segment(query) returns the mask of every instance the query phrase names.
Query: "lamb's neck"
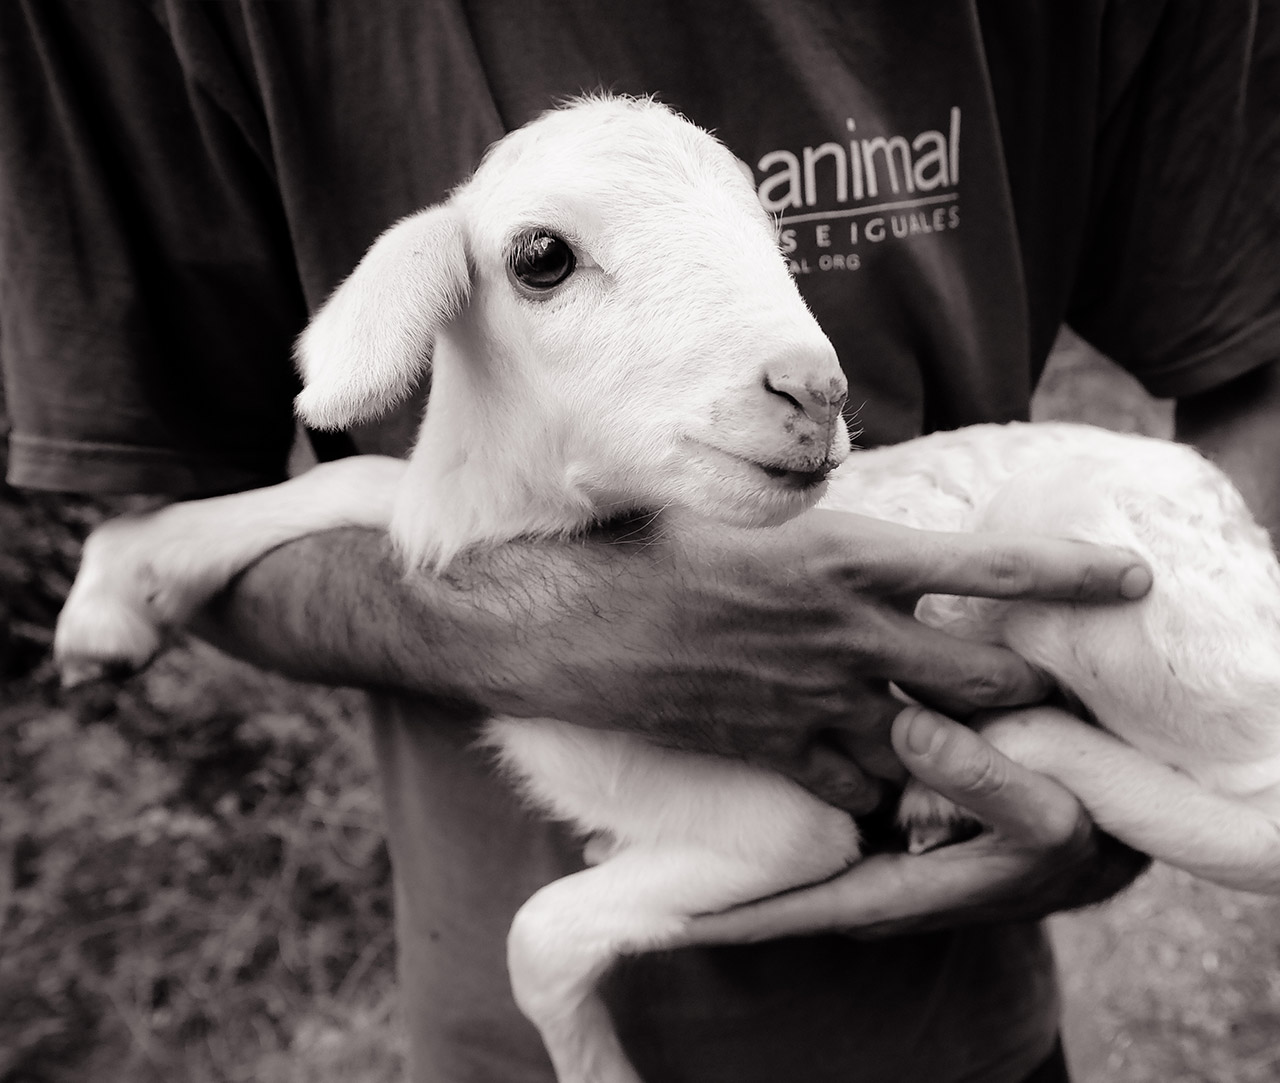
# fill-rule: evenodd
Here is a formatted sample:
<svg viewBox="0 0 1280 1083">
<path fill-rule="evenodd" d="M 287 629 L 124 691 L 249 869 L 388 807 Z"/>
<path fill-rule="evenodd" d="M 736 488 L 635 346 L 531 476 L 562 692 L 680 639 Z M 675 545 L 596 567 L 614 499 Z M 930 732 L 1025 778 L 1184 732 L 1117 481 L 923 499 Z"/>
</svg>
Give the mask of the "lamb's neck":
<svg viewBox="0 0 1280 1083">
<path fill-rule="evenodd" d="M 584 530 L 606 512 L 587 492 L 562 448 L 544 432 L 536 442 L 513 440 L 511 434 L 528 428 L 528 419 L 514 418 L 507 424 L 487 402 L 474 411 L 448 409 L 447 404 L 435 398 L 439 386 L 433 387 L 433 403 L 398 494 L 391 534 L 411 567 L 435 566 L 438 570 L 461 551 L 479 545 L 497 544 L 518 537 L 568 534 Z"/>
</svg>

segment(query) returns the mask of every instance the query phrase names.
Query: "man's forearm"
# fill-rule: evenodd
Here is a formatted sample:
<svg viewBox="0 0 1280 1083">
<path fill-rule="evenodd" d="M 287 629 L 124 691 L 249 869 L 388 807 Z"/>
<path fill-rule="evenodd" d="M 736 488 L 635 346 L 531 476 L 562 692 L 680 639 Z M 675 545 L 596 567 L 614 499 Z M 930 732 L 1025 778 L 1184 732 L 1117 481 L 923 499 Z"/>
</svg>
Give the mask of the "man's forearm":
<svg viewBox="0 0 1280 1083">
<path fill-rule="evenodd" d="M 1258 521 L 1270 531 L 1274 543 L 1280 542 L 1280 362 L 1274 362 L 1258 368 L 1220 387 L 1179 401 L 1176 413 L 1176 434 L 1179 439 L 1197 446 L 1208 455 L 1230 476 L 1242 493 Z"/>
<path fill-rule="evenodd" d="M 394 690 L 488 711 L 519 712 L 520 688 L 542 685 L 542 675 L 534 671 L 553 645 L 530 643 L 527 651 L 510 651 L 512 633 L 538 613 L 540 628 L 559 611 L 574 611 L 583 619 L 575 588 L 604 570 L 592 568 L 589 552 L 571 553 L 554 544 L 521 544 L 457 559 L 445 575 L 405 575 L 386 535 L 371 530 L 343 529 L 307 537 L 278 548 L 255 563 L 201 615 L 196 631 L 228 652 L 297 679 Z"/>
</svg>

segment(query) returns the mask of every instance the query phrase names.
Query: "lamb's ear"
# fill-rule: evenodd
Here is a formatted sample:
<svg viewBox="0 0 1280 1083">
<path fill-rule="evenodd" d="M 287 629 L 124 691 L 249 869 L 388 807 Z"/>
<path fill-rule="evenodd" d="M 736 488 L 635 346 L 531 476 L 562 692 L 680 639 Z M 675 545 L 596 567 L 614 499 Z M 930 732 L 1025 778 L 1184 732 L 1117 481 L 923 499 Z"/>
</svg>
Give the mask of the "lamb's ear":
<svg viewBox="0 0 1280 1083">
<path fill-rule="evenodd" d="M 318 428 L 339 429 L 383 412 L 410 393 L 426 368 L 435 336 L 465 305 L 471 288 L 463 228 L 456 210 L 447 202 L 400 221 L 381 235 L 351 274 L 324 303 L 297 342 L 296 355 L 305 388 L 296 400 L 297 412 L 304 421 Z"/>
</svg>

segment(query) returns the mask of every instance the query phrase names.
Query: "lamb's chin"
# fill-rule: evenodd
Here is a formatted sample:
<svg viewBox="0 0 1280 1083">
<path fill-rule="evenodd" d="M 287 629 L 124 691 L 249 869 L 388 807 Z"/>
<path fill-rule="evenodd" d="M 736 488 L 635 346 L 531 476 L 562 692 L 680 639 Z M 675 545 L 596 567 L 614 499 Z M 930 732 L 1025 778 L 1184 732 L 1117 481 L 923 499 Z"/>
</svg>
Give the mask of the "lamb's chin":
<svg viewBox="0 0 1280 1083">
<path fill-rule="evenodd" d="M 738 520 L 739 525 L 755 528 L 761 528 L 781 525 L 813 507 L 826 491 L 827 485 L 825 481 L 800 491 L 772 492 L 753 506 L 742 509 L 743 517 Z"/>
<path fill-rule="evenodd" d="M 681 503 L 703 517 L 732 526 L 747 528 L 762 528 L 780 525 L 794 518 L 815 505 L 826 491 L 827 483 L 822 481 L 801 489 L 770 485 L 765 486 L 733 484 L 727 483 L 709 491 L 705 489 L 694 499 L 685 498 Z"/>
</svg>

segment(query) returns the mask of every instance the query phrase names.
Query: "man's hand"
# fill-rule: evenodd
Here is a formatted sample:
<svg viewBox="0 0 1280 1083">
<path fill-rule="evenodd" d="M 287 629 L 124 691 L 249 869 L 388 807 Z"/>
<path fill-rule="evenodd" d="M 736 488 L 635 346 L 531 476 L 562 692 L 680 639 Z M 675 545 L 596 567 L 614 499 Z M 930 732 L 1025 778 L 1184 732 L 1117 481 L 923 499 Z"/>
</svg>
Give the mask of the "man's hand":
<svg viewBox="0 0 1280 1083">
<path fill-rule="evenodd" d="M 1058 783 L 1014 764 L 967 728 L 921 708 L 908 708 L 893 724 L 893 742 L 911 773 L 988 824 L 988 830 L 974 839 L 921 855 L 889 854 L 872 856 L 829 881 L 716 915 L 695 918 L 685 939 L 690 943 L 739 943 L 803 934 L 837 931 L 860 937 L 875 937 L 986 922 L 1031 919 L 1104 899 L 1132 880 L 1146 865 L 1148 859 L 1096 830 L 1080 803 Z"/>
<path fill-rule="evenodd" d="M 202 629 L 234 652 L 306 679 L 384 687 L 449 701 L 464 712 L 554 717 L 586 726 L 633 729 L 665 744 L 746 759 L 782 771 L 833 804 L 861 813 L 877 805 L 884 784 L 905 777 L 887 735 L 901 704 L 888 692 L 891 680 L 952 713 L 1037 702 L 1047 690 L 1043 678 L 1008 650 L 953 638 L 916 622 L 911 614 L 917 597 L 926 592 L 1113 602 L 1145 593 L 1151 577 L 1133 554 L 1040 538 L 927 533 L 839 512 L 813 512 L 774 530 L 745 530 L 684 521 L 667 530 L 641 527 L 597 539 L 523 541 L 463 554 L 443 575 L 404 579 L 384 537 L 364 531 L 340 531 L 286 545 L 251 568 Z"/>
<path fill-rule="evenodd" d="M 903 705 L 888 692 L 892 680 L 919 698 L 957 713 L 1038 702 L 1048 690 L 1044 678 L 1004 648 L 957 639 L 913 619 L 915 600 L 929 592 L 1113 602 L 1142 595 L 1151 575 L 1132 554 L 1037 538 L 928 533 L 844 513 L 819 511 L 778 529 L 750 531 L 685 524 L 665 535 L 610 540 L 579 555 L 602 563 L 585 590 L 555 597 L 560 614 L 546 630 L 510 643 L 504 681 L 486 699 L 486 706 L 515 715 L 545 714 L 581 724 L 635 729 L 664 744 L 746 759 L 784 772 L 829 802 L 859 813 L 875 807 L 884 781 L 899 782 L 905 777 L 887 738 L 890 724 Z"/>
</svg>

